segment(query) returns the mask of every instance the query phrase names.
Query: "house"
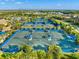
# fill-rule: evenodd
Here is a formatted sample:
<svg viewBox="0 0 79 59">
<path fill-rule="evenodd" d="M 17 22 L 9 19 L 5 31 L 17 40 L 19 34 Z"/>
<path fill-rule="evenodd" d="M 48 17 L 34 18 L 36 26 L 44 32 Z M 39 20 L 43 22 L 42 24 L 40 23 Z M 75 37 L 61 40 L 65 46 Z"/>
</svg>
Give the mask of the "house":
<svg viewBox="0 0 79 59">
<path fill-rule="evenodd" d="M 79 23 L 79 17 L 75 17 L 74 22 L 75 23 Z"/>
<path fill-rule="evenodd" d="M 3 19 L 0 19 L 0 25 L 5 25 L 6 27 L 7 23 L 7 20 Z"/>
</svg>

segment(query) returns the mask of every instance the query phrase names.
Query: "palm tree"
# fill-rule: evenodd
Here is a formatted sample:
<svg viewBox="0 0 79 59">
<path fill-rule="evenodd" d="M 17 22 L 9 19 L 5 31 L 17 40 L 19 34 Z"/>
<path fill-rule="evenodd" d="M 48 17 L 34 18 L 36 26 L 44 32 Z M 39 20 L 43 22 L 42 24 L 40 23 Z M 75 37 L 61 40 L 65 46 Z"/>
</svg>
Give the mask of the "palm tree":
<svg viewBox="0 0 79 59">
<path fill-rule="evenodd" d="M 38 59 L 46 59 L 46 52 L 43 50 L 39 50 L 37 51 Z"/>
<path fill-rule="evenodd" d="M 59 46 L 56 46 L 56 45 L 51 45 L 51 46 L 49 46 L 48 51 L 49 54 L 51 54 L 49 57 L 51 56 L 51 58 L 50 59 L 53 58 L 53 59 L 61 59 L 62 56 L 63 56 L 61 48 Z M 52 55 L 52 56 L 51 55 Z M 52 57 L 53 56 L 53 57 Z"/>
</svg>

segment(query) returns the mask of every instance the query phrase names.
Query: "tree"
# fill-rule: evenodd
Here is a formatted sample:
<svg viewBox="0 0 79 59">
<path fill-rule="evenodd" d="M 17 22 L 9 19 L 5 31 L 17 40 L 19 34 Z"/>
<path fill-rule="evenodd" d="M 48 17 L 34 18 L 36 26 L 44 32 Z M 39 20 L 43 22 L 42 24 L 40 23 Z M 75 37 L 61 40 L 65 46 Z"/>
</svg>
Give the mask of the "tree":
<svg viewBox="0 0 79 59">
<path fill-rule="evenodd" d="M 49 45 L 48 52 L 48 53 L 52 55 L 49 55 L 50 59 L 61 59 L 62 55 L 63 56 L 61 48 L 58 46 L 51 45 L 50 47 Z"/>
<path fill-rule="evenodd" d="M 30 55 L 27 55 L 27 59 L 38 59 L 37 51 L 33 51 L 28 54 Z"/>
<path fill-rule="evenodd" d="M 39 50 L 37 51 L 38 59 L 46 59 L 46 52 L 43 50 Z"/>
<path fill-rule="evenodd" d="M 32 52 L 32 48 L 33 49 L 31 46 L 25 45 L 21 48 L 23 51 L 23 52 L 28 53 Z"/>
</svg>

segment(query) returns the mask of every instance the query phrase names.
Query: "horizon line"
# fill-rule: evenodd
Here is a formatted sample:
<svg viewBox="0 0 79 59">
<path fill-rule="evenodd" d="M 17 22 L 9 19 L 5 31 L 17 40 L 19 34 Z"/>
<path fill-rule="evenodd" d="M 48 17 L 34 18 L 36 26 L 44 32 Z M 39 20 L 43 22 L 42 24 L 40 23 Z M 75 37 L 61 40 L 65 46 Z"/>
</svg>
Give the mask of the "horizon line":
<svg viewBox="0 0 79 59">
<path fill-rule="evenodd" d="M 0 8 L 0 10 L 79 10 L 79 9 L 74 9 L 76 8 L 72 9 L 74 8 L 71 9 L 67 8 L 69 9 L 65 8 Z"/>
</svg>

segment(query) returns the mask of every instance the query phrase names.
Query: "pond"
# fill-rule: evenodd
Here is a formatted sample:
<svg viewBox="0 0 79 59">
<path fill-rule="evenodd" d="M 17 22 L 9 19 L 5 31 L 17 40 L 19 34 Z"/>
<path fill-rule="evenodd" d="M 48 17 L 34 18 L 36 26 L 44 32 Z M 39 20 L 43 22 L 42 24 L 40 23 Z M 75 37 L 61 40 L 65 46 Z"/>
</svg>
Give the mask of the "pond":
<svg viewBox="0 0 79 59">
<path fill-rule="evenodd" d="M 10 47 L 8 46 L 12 45 L 11 46 L 17 45 L 19 47 L 23 45 L 29 45 L 33 47 L 35 51 L 36 50 L 37 50 L 41 49 L 47 51 L 48 47 L 48 45 L 52 45 L 50 44 L 54 45 L 58 45 L 62 48 L 63 52 L 77 52 L 79 48 L 79 44 L 78 46 L 75 42 L 76 38 L 74 35 L 68 35 L 65 31 L 61 30 L 59 30 L 51 29 L 50 32 L 45 32 L 40 30 L 40 33 L 39 31 L 39 30 L 38 30 L 31 32 L 26 29 L 21 29 L 23 30 L 18 30 L 13 34 L 15 35 L 13 35 L 4 43 L 2 47 L 5 48 L 7 48 L 9 47 L 10 50 Z M 4 50 L 6 49 L 2 50 L 6 52 L 6 50 Z M 15 50 L 14 50 L 15 52 L 17 51 Z"/>
<path fill-rule="evenodd" d="M 64 30 L 60 29 L 62 30 L 57 30 L 53 28 L 50 29 L 36 28 L 31 29 L 27 28 L 23 28 L 19 30 L 15 30 L 17 31 L 11 35 L 4 43 L 0 45 L 0 48 L 3 48 L 2 51 L 7 52 L 15 52 L 19 50 L 18 48 L 24 45 L 28 45 L 33 47 L 34 50 L 40 50 L 41 49 L 47 51 L 48 50 L 48 46 L 51 45 L 56 45 L 60 46 L 64 53 L 65 52 L 78 52 L 79 50 L 79 45 L 76 44 L 75 39 L 76 41 L 76 36 L 67 34 Z M 27 25 L 32 24 L 30 25 L 35 25 L 35 23 L 37 24 L 41 25 L 40 24 L 44 25 L 49 24 L 51 25 L 52 24 L 55 26 L 61 26 L 58 24 L 54 23 L 50 20 L 48 21 L 41 19 L 42 20 L 38 19 L 38 20 L 34 22 L 36 23 L 28 22 L 30 23 L 23 23 L 22 25 L 26 26 Z"/>
<path fill-rule="evenodd" d="M 5 34 L 5 32 L 0 31 L 0 35 Z"/>
</svg>

